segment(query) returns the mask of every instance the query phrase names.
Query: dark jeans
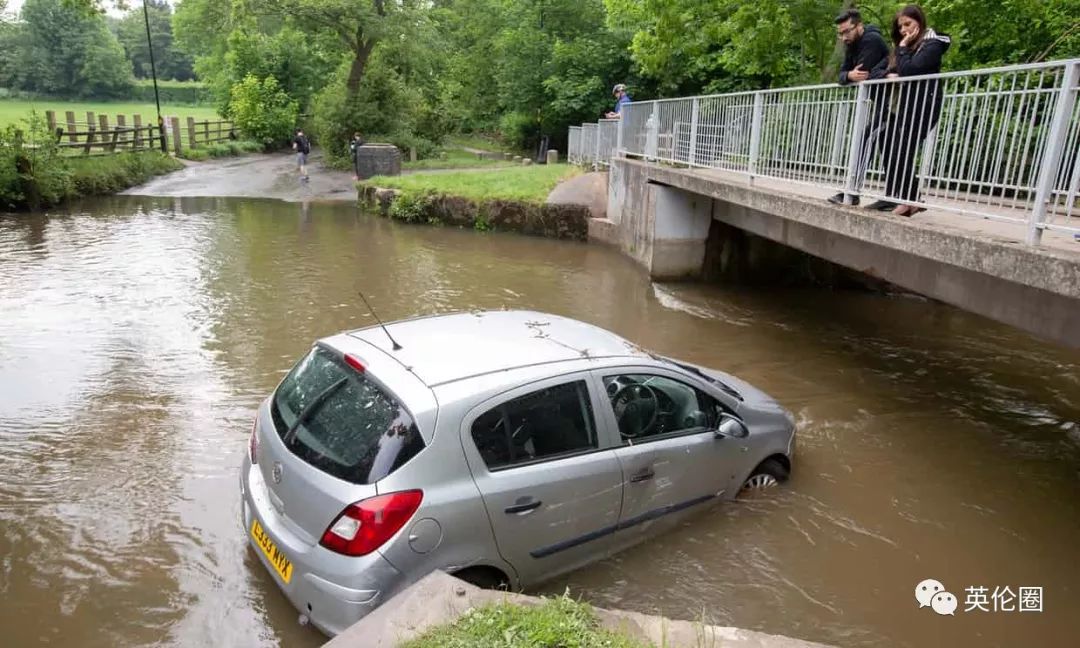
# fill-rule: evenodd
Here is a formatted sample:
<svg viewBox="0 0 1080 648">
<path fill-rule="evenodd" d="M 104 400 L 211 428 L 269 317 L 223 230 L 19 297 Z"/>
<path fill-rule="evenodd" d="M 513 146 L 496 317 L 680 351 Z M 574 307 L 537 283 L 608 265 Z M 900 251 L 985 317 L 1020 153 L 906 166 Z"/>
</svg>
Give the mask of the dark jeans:
<svg viewBox="0 0 1080 648">
<path fill-rule="evenodd" d="M 936 124 L 937 120 L 911 119 L 901 115 L 891 115 L 884 128 L 885 138 L 883 155 L 886 177 L 886 195 L 890 198 L 903 201 L 917 202 L 919 198 L 919 184 L 915 169 L 919 151 L 928 134 Z"/>
</svg>

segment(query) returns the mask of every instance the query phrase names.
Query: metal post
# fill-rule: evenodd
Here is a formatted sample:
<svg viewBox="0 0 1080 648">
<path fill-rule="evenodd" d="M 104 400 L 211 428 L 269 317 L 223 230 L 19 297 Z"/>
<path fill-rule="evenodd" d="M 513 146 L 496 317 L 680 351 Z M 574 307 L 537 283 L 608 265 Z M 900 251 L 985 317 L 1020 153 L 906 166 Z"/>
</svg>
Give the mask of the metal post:
<svg viewBox="0 0 1080 648">
<path fill-rule="evenodd" d="M 693 167 L 696 163 L 696 154 L 698 133 L 699 121 L 699 97 L 692 98 L 691 115 L 690 138 L 689 144 L 688 165 Z"/>
<path fill-rule="evenodd" d="M 762 135 L 762 130 L 764 97 L 763 93 L 757 91 L 754 95 L 750 140 L 750 146 L 748 166 L 748 172 L 751 185 L 756 174 L 759 161 Z"/>
<path fill-rule="evenodd" d="M 160 130 L 160 145 L 162 153 L 167 153 L 167 148 L 164 125 L 164 121 L 161 115 L 160 103 L 156 73 L 156 67 L 153 52 L 152 42 L 146 0 L 143 0 L 144 18 L 146 32 L 148 44 L 148 50 L 151 66 L 156 108 Z"/>
<path fill-rule="evenodd" d="M 1028 245 L 1039 245 L 1048 204 L 1061 163 L 1068 126 L 1077 99 L 1077 85 L 1080 80 L 1080 63 L 1072 62 L 1067 65 L 1057 99 L 1056 106 L 1049 133 L 1046 142 L 1047 147 L 1042 158 L 1042 164 L 1037 181 L 1035 198 L 1028 224 L 1027 241 Z"/>
<path fill-rule="evenodd" d="M 659 118 L 657 111 L 658 103 L 654 100 L 651 105 L 651 112 L 646 124 L 646 139 L 644 155 L 647 161 L 653 161 L 657 158 L 658 142 Z"/>
<path fill-rule="evenodd" d="M 860 180 L 860 161 L 863 145 L 863 135 L 867 121 L 869 109 L 868 88 L 867 84 L 861 83 L 858 87 L 856 98 L 856 106 L 855 115 L 852 126 L 847 168 L 848 172 L 844 200 L 844 204 L 851 205 L 854 194 L 858 191 Z"/>
</svg>

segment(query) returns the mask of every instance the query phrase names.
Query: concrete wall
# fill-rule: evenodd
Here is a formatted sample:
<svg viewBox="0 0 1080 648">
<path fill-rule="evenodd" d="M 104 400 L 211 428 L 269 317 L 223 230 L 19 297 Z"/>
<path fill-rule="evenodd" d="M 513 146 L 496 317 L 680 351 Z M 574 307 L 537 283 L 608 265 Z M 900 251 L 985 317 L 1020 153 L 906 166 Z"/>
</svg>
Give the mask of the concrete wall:
<svg viewBox="0 0 1080 648">
<path fill-rule="evenodd" d="M 648 167 L 613 165 L 608 180 L 607 220 L 590 226 L 590 236 L 617 246 L 644 266 L 653 278 L 674 279 L 700 276 L 712 217 L 712 199 L 707 196 L 651 181 Z"/>
<path fill-rule="evenodd" d="M 872 277 L 1017 327 L 1058 343 L 1080 348 L 1080 258 L 1044 248 L 1016 245 L 924 222 L 866 214 L 795 195 L 757 189 L 688 170 L 649 165 L 634 160 L 615 159 L 611 167 L 607 224 L 590 228 L 590 234 L 618 246 L 645 267 L 654 278 L 701 275 L 709 229 L 701 229 L 702 205 L 713 199 L 712 217 L 723 223 Z M 721 265 L 733 263 L 731 259 L 723 259 Z"/>
</svg>

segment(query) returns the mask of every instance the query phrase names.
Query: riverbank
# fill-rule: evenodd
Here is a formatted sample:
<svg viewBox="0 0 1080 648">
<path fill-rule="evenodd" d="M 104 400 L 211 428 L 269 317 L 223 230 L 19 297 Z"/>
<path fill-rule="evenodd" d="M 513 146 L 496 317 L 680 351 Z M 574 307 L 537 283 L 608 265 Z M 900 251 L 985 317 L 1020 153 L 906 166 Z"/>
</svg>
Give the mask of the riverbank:
<svg viewBox="0 0 1080 648">
<path fill-rule="evenodd" d="M 13 157 L 3 157 L 0 162 L 0 209 L 16 211 L 34 210 L 57 205 L 70 200 L 93 196 L 111 195 L 128 188 L 142 184 L 155 177 L 185 168 L 181 161 L 157 152 L 146 151 L 142 152 L 83 158 L 54 158 L 41 163 L 31 159 L 20 162 Z M 19 165 L 25 165 L 25 170 L 19 169 Z"/>
<path fill-rule="evenodd" d="M 358 183 L 359 199 L 364 206 L 376 210 L 383 216 L 406 223 L 455 226 L 484 231 L 508 231 L 554 238 L 587 241 L 589 213 L 588 207 L 571 204 L 545 204 L 546 198 L 557 185 L 579 174 L 579 169 L 565 165 L 543 165 L 498 169 L 435 173 L 417 173 L 406 176 L 378 176 Z"/>
<path fill-rule="evenodd" d="M 595 608 L 564 595 L 546 598 L 481 589 L 436 570 L 378 607 L 371 613 L 326 644 L 323 648 L 435 648 L 440 646 L 521 648 L 532 646 L 608 646 L 614 648 L 711 648 L 718 645 L 733 648 L 827 648 L 821 644 L 731 627 L 710 625 L 705 620 L 683 621 L 623 611 Z"/>
</svg>

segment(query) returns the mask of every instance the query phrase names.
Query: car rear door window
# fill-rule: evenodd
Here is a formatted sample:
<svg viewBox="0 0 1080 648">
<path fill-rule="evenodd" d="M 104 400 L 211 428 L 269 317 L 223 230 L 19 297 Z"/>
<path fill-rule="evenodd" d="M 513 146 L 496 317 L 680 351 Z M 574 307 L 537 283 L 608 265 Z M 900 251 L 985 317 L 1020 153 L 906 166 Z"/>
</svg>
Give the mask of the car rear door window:
<svg viewBox="0 0 1080 648">
<path fill-rule="evenodd" d="M 725 410 L 718 400 L 697 388 L 686 383 L 665 376 L 653 374 L 625 374 L 604 377 L 603 382 L 619 428 L 620 434 L 624 441 L 639 442 L 653 438 L 717 428 L 721 415 Z"/>
<path fill-rule="evenodd" d="M 538 390 L 503 403 L 488 411 L 475 420 L 471 428 L 471 434 L 480 454 L 488 468 L 493 470 L 592 450 L 599 447 L 593 413 L 587 386 L 584 381 L 576 381 Z"/>
<path fill-rule="evenodd" d="M 358 484 L 371 484 L 391 473 L 423 449 L 424 443 L 415 422 L 403 405 L 364 374 L 348 366 L 334 352 L 317 346 L 293 368 L 274 394 L 271 410 L 275 428 L 289 450 L 308 463 L 336 477 Z M 306 418 L 297 425 L 297 419 L 309 408 Z"/>
</svg>

